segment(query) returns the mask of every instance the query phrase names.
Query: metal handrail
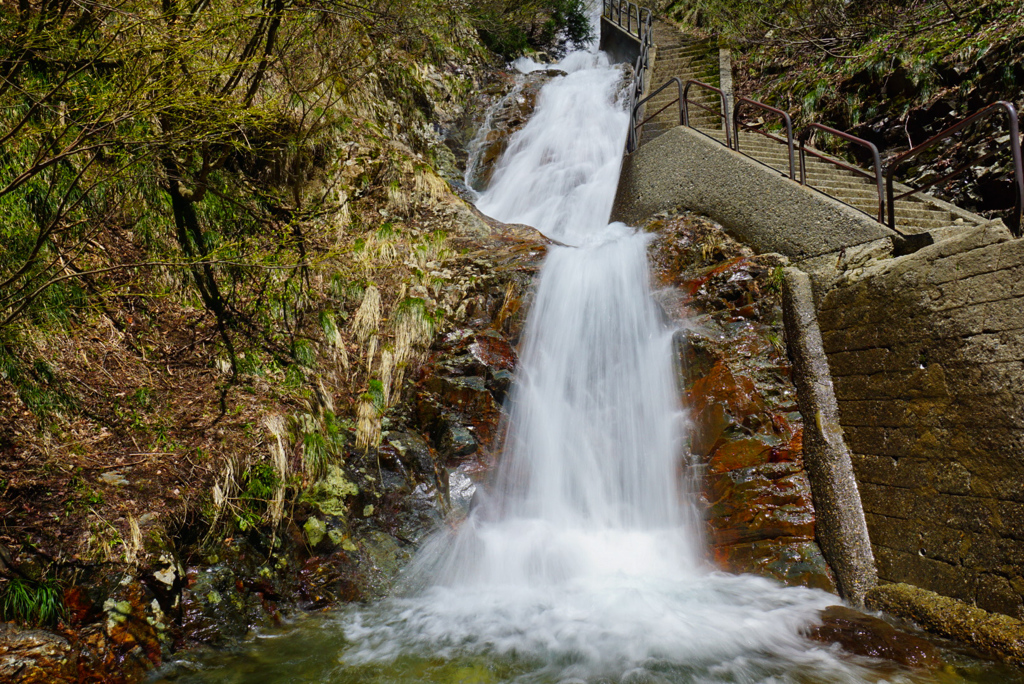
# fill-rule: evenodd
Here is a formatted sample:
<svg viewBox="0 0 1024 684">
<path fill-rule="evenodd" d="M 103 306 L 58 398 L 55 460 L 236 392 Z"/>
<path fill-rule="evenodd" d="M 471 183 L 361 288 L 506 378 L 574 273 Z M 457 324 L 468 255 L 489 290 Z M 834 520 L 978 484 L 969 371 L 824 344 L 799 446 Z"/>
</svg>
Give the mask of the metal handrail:
<svg viewBox="0 0 1024 684">
<path fill-rule="evenodd" d="M 705 110 L 713 113 L 723 119 L 723 125 L 726 136 L 726 146 L 732 149 L 732 138 L 729 123 L 728 100 L 723 90 L 695 79 L 689 79 L 686 84 L 681 97 L 681 124 L 689 127 L 689 90 L 691 86 L 695 85 L 718 94 L 721 104 L 720 111 L 715 112 L 712 108 L 693 100 L 693 104 Z"/>
<path fill-rule="evenodd" d="M 643 125 L 673 105 L 679 105 L 680 121 L 682 121 L 683 111 L 681 103 L 684 97 L 683 85 L 679 78 L 673 77 L 667 81 L 650 94 L 634 104 L 631 110 L 631 124 L 627 144 L 627 151 L 631 153 L 636 149 L 636 144 L 639 137 L 638 131 L 642 130 Z M 678 93 L 676 100 L 671 101 L 656 112 L 638 123 L 636 123 L 641 106 L 670 86 L 673 82 L 677 85 Z"/>
<path fill-rule="evenodd" d="M 603 0 L 602 15 L 632 36 L 637 37 L 641 44 L 640 53 L 635 64 L 633 82 L 630 94 L 630 103 L 629 110 L 631 114 L 630 128 L 627 138 L 627 152 L 632 152 L 637 146 L 635 122 L 639 108 L 648 98 L 643 98 L 647 73 L 649 66 L 649 51 L 652 45 L 653 13 L 647 8 L 643 8 L 627 0 Z M 634 34 L 632 20 L 636 16 L 637 26 Z M 623 26 L 622 15 L 625 6 L 626 22 Z"/>
<path fill-rule="evenodd" d="M 629 34 L 634 36 L 643 42 L 648 38 L 653 21 L 653 14 L 650 9 L 638 5 L 628 0 L 603 0 L 602 15 L 613 22 Z M 623 11 L 625 7 L 626 20 L 624 24 L 623 20 Z M 635 16 L 636 22 L 636 29 L 634 32 L 633 20 Z"/>
<path fill-rule="evenodd" d="M 1024 209 L 1024 170 L 1022 160 L 1019 126 L 1019 118 L 1014 105 L 1004 100 L 989 105 L 936 135 L 925 142 L 899 155 L 890 161 L 886 171 L 886 180 L 888 204 L 888 226 L 895 231 L 895 200 L 905 198 L 950 179 L 982 160 L 991 157 L 993 153 L 985 155 L 926 185 L 894 197 L 894 174 L 898 167 L 910 159 L 975 122 L 989 117 L 997 111 L 1002 111 L 1008 115 L 1010 133 L 1009 138 L 1011 156 L 1013 161 L 1016 196 L 1014 212 L 1010 219 L 1008 227 L 1015 237 L 1022 237 L 1022 209 Z"/>
<path fill-rule="evenodd" d="M 806 186 L 806 158 L 807 154 L 832 164 L 840 168 L 853 172 L 866 178 L 871 179 L 873 175 L 858 167 L 827 156 L 806 145 L 808 139 L 812 130 L 820 130 L 867 148 L 872 154 L 874 165 L 874 172 L 873 177 L 877 185 L 878 199 L 878 211 L 877 220 L 881 223 L 885 223 L 885 208 L 882 175 L 882 169 L 879 151 L 873 143 L 853 135 L 822 124 L 812 123 L 805 128 L 798 137 L 800 141 L 800 183 Z"/>
<path fill-rule="evenodd" d="M 741 127 L 761 134 L 771 139 L 787 144 L 789 158 L 790 178 L 795 181 L 797 180 L 795 171 L 793 126 L 791 117 L 787 112 L 746 97 L 736 97 L 733 113 L 733 125 L 735 144 L 734 149 L 740 153 L 739 138 Z M 742 104 L 748 104 L 774 114 L 781 116 L 785 122 L 787 135 L 785 140 L 758 127 L 740 123 L 739 116 Z"/>
</svg>

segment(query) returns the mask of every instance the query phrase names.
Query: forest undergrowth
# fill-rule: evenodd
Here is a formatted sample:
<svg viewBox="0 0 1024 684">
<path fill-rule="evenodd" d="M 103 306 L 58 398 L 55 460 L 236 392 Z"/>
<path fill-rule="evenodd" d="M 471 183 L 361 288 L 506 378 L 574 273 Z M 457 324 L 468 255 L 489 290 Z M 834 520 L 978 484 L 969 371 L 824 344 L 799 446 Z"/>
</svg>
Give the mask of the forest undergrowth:
<svg viewBox="0 0 1024 684">
<path fill-rule="evenodd" d="M 121 0 L 113 3 L 27 0 L 0 8 L 0 513 L 0 610 L 4 619 L 46 626 L 68 621 L 59 593 L 96 568 L 141 566 L 165 549 L 281 526 L 301 495 L 351 452 L 375 449 L 411 375 L 438 334 L 445 331 L 474 283 L 458 280 L 448 266 L 461 248 L 451 238 L 487 226 L 453 190 L 460 178 L 449 138 L 471 119 L 481 93 L 499 88 L 503 60 L 532 49 L 554 54 L 590 38 L 581 0 L 368 2 L 236 0 L 227 3 Z"/>
</svg>

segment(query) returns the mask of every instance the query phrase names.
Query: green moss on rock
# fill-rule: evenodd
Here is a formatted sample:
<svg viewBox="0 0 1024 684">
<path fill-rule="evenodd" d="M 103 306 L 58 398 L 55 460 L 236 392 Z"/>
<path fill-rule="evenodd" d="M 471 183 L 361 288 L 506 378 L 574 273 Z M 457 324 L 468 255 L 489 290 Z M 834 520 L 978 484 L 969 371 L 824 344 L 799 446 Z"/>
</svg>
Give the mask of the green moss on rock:
<svg viewBox="0 0 1024 684">
<path fill-rule="evenodd" d="M 324 478 L 318 481 L 303 494 L 302 500 L 310 503 L 326 515 L 345 517 L 348 512 L 348 505 L 345 500 L 359 494 L 358 486 L 347 479 L 342 468 L 336 465 L 332 465 L 327 467 L 327 472 Z"/>
</svg>

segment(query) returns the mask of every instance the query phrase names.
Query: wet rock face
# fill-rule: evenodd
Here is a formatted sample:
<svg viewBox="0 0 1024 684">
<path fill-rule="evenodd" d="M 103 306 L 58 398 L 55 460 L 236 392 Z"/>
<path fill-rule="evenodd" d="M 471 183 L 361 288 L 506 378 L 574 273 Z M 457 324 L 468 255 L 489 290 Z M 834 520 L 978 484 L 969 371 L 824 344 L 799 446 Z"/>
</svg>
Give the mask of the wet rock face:
<svg viewBox="0 0 1024 684">
<path fill-rule="evenodd" d="M 645 229 L 657 235 L 651 247 L 651 261 L 656 277 L 666 286 L 661 301 L 670 318 L 688 324 L 680 339 L 683 373 L 680 382 L 694 425 L 690 447 L 692 462 L 699 468 L 707 531 L 714 561 L 726 571 L 757 573 L 787 583 L 835 591 L 834 578 L 816 543 L 814 510 L 809 483 L 802 462 L 802 418 L 798 411 L 784 343 L 781 310 L 781 260 L 771 255 L 756 256 L 727 237 L 718 225 L 697 216 L 684 215 L 656 217 Z"/>
<path fill-rule="evenodd" d="M 821 623 L 810 630 L 807 635 L 810 639 L 826 644 L 837 644 L 851 654 L 887 660 L 909 667 L 937 668 L 942 662 L 938 649 L 925 640 L 897 629 L 880 619 L 843 606 L 835 605 L 824 610 L 821 615 Z"/>
<path fill-rule="evenodd" d="M 564 72 L 553 70 L 541 70 L 518 76 L 513 88 L 501 99 L 488 120 L 483 123 L 484 136 L 476 150 L 469 151 L 477 156 L 477 161 L 469 171 L 469 183 L 472 188 L 478 191 L 486 190 L 494 173 L 496 163 L 508 147 L 511 136 L 525 126 L 536 106 L 539 92 L 554 77 L 565 76 Z"/>
<path fill-rule="evenodd" d="M 76 654 L 68 640 L 51 632 L 40 630 L 20 630 L 12 625 L 0 623 L 0 681 L 9 682 L 13 684 L 40 684 L 78 681 Z"/>
</svg>

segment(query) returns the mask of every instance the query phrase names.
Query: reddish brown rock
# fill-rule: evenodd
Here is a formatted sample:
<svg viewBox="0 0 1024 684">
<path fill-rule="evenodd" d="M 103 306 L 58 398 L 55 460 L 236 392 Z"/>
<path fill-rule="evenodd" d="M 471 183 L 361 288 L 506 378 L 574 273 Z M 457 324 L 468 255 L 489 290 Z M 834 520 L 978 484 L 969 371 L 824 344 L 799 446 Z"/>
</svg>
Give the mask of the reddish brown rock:
<svg viewBox="0 0 1024 684">
<path fill-rule="evenodd" d="M 897 629 L 880 619 L 837 604 L 822 611 L 821 624 L 811 629 L 807 635 L 810 639 L 828 644 L 838 644 L 845 650 L 853 654 L 887 660 L 911 667 L 936 668 L 941 664 L 941 658 L 937 648 L 925 640 Z"/>
<path fill-rule="evenodd" d="M 834 578 L 816 543 L 806 538 L 775 538 L 753 542 L 716 546 L 713 551 L 714 560 L 718 566 L 730 572 L 755 574 L 775 579 L 788 585 L 815 588 L 834 593 L 836 589 Z"/>
<path fill-rule="evenodd" d="M 723 441 L 712 453 L 707 465 L 707 474 L 719 474 L 740 468 L 762 465 L 769 462 L 773 448 L 762 440 L 755 438 L 730 441 Z"/>
<path fill-rule="evenodd" d="M 77 682 L 77 659 L 70 643 L 63 637 L 48 631 L 29 629 L 22 629 L 6 623 L 0 623 L 0 681 L 16 684 L 55 684 L 61 682 Z"/>
<path fill-rule="evenodd" d="M 731 240 L 715 223 L 686 214 L 655 219 L 646 229 L 657 235 L 650 256 L 658 280 L 678 293 L 664 304 L 669 314 L 687 320 L 690 332 L 682 357 L 688 371 L 686 397 L 694 423 L 690 452 L 704 465 L 702 487 L 708 533 L 715 562 L 726 571 L 760 574 L 786 583 L 835 591 L 835 583 L 814 539 L 815 525 L 813 502 L 802 462 L 802 418 L 796 411 L 795 392 L 782 339 L 780 287 L 773 276 L 779 262 L 770 256 L 755 256 Z"/>
</svg>

